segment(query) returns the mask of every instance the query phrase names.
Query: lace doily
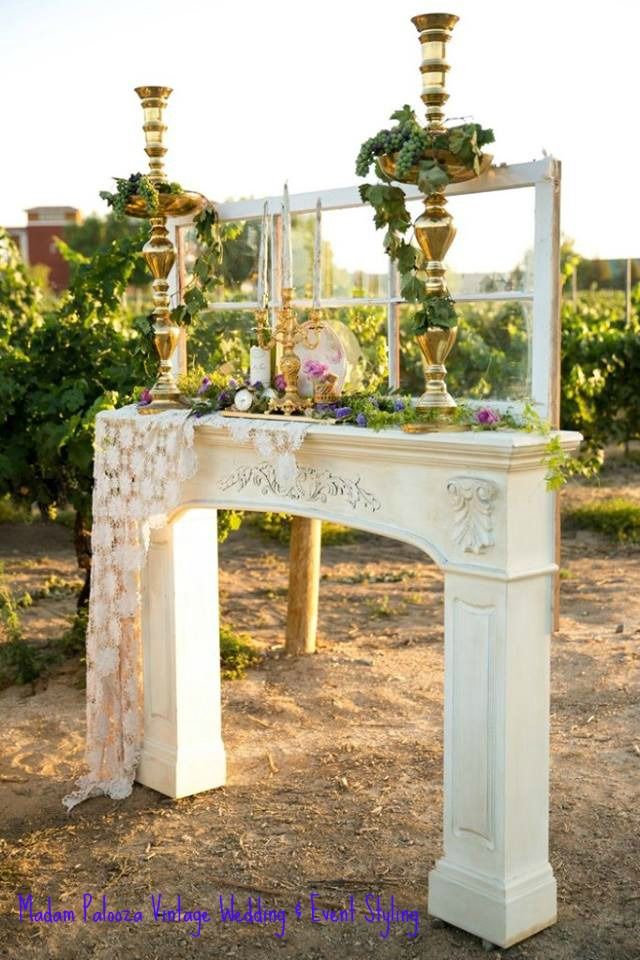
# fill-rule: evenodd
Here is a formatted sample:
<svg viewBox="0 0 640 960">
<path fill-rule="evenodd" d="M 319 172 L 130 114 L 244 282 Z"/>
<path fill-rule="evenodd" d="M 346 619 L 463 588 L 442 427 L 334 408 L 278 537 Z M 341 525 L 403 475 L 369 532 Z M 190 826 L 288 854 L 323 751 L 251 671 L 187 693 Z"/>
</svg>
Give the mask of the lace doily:
<svg viewBox="0 0 640 960">
<path fill-rule="evenodd" d="M 245 418 L 226 417 L 216 415 L 205 420 L 226 428 L 236 442 L 252 442 L 255 450 L 265 459 L 274 464 L 277 479 L 282 488 L 288 488 L 295 483 L 298 470 L 295 454 L 300 448 L 310 425 L 310 421 L 274 421 L 270 422 Z"/>
<path fill-rule="evenodd" d="M 302 443 L 310 423 L 280 422 L 265 425 L 249 419 L 208 416 L 197 420 L 178 410 L 141 417 L 135 406 L 99 413 L 96 422 L 93 502 L 91 590 L 87 637 L 87 713 L 86 758 L 89 772 L 78 780 L 75 791 L 62 800 L 68 811 L 87 798 L 103 794 L 118 800 L 130 795 L 143 742 L 143 706 L 140 577 L 145 562 L 151 528 L 165 526 L 169 514 L 179 505 L 181 482 L 196 474 L 197 460 L 193 447 L 194 430 L 200 422 L 226 427 L 236 442 L 252 441 L 258 453 L 274 462 L 281 483 L 293 484 L 297 474 L 295 455 Z"/>
</svg>

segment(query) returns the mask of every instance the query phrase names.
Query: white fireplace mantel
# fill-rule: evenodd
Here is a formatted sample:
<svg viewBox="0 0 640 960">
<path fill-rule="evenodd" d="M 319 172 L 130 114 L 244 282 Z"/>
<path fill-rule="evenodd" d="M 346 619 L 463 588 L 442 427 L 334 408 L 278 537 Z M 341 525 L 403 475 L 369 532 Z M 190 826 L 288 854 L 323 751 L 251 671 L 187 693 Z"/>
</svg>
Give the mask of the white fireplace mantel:
<svg viewBox="0 0 640 960">
<path fill-rule="evenodd" d="M 425 551 L 443 569 L 445 584 L 444 853 L 429 876 L 429 910 L 433 915 L 505 948 L 553 923 L 556 917 L 556 883 L 548 861 L 549 647 L 555 548 L 555 497 L 546 491 L 542 461 L 547 438 L 522 432 L 470 432 L 409 435 L 393 429 L 380 432 L 346 426 L 312 425 L 298 456 L 298 479 L 291 489 L 280 488 L 273 464 L 261 459 L 250 444 L 235 443 L 222 428 L 200 423 L 196 430 L 197 474 L 182 486 L 181 504 L 165 528 L 153 531 L 142 586 L 142 621 L 144 660 L 144 746 L 137 781 L 175 798 L 224 785 L 226 766 L 221 724 L 218 629 L 216 508 L 276 511 L 335 521 L 410 543 Z M 578 433 L 560 433 L 562 447 L 572 451 L 580 440 Z"/>
</svg>

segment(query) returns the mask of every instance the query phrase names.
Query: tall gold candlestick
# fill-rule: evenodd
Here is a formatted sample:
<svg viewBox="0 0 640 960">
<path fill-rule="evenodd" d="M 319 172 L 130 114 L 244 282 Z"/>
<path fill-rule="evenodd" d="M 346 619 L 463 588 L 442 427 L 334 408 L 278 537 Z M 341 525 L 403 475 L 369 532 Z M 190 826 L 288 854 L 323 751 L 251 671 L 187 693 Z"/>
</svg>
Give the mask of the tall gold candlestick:
<svg viewBox="0 0 640 960">
<path fill-rule="evenodd" d="M 452 31 L 459 19 L 455 14 L 429 13 L 413 17 L 412 21 L 418 31 L 422 54 L 422 99 L 426 108 L 427 124 L 425 130 L 433 138 L 446 134 L 444 107 L 449 95 L 445 88 L 449 65 L 446 59 L 447 47 Z M 424 210 L 415 222 L 414 227 L 416 240 L 424 258 L 425 285 L 428 297 L 444 298 L 449 296 L 444 260 L 456 234 L 452 216 L 447 209 L 445 186 L 440 185 L 424 198 Z M 426 390 L 418 401 L 417 409 L 427 411 L 439 410 L 446 413 L 457 405 L 446 389 L 445 374 L 445 361 L 456 340 L 457 327 L 445 330 L 435 326 L 416 336 L 425 360 Z M 446 172 L 449 182 L 462 182 L 473 178 L 490 167 L 492 156 L 482 153 L 477 170 L 462 164 L 456 155 L 446 149 L 430 148 L 426 155 L 435 160 Z M 402 177 L 397 174 L 396 153 L 379 156 L 378 163 L 386 177 L 402 182 L 417 183 L 419 178 L 419 168 L 417 164 Z"/>
<path fill-rule="evenodd" d="M 162 188 L 167 182 L 163 159 L 167 151 L 163 140 L 167 128 L 162 118 L 172 88 L 159 86 L 144 86 L 134 89 L 141 101 L 144 117 L 145 151 L 149 158 L 149 178 L 159 191 L 158 210 L 150 213 L 143 197 L 137 196 L 131 197 L 126 208 L 127 215 L 150 220 L 151 235 L 142 252 L 152 275 L 154 345 L 160 360 L 157 380 L 151 389 L 153 403 L 139 407 L 139 413 L 150 414 L 180 406 L 180 395 L 173 371 L 172 358 L 179 339 L 180 329 L 171 320 L 171 308 L 168 278 L 176 259 L 176 252 L 167 228 L 167 217 L 196 213 L 204 207 L 207 199 L 199 193 L 184 191 L 177 193 L 162 192 Z"/>
</svg>

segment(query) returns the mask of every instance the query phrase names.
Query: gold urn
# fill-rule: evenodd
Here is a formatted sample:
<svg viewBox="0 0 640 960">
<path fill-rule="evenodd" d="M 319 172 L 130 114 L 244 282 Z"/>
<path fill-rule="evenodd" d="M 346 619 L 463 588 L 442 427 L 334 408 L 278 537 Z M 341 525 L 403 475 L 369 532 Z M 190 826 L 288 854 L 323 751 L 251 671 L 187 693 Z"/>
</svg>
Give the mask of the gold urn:
<svg viewBox="0 0 640 960">
<path fill-rule="evenodd" d="M 418 410 L 426 411 L 436 410 L 447 411 L 456 407 L 455 401 L 448 392 L 445 381 L 446 369 L 445 363 L 457 337 L 457 326 L 448 329 L 433 327 L 415 335 L 425 361 L 425 372 L 426 388 L 417 405 Z"/>
<path fill-rule="evenodd" d="M 180 336 L 180 328 L 171 321 L 171 300 L 168 278 L 176 260 L 176 250 L 167 230 L 167 218 L 189 215 L 197 212 L 205 206 L 206 198 L 199 193 L 186 191 L 177 193 L 163 192 L 167 179 L 164 169 L 164 159 L 167 149 L 164 145 L 164 135 L 167 128 L 162 119 L 172 88 L 156 86 L 145 86 L 134 89 L 141 101 L 144 116 L 145 150 L 149 158 L 149 178 L 158 191 L 158 209 L 150 213 L 144 196 L 132 196 L 125 207 L 128 216 L 150 220 L 151 235 L 142 252 L 152 275 L 154 344 L 160 361 L 157 379 L 151 390 L 153 402 L 139 408 L 140 413 L 149 414 L 180 406 L 180 395 L 173 371 L 172 358 Z"/>
</svg>

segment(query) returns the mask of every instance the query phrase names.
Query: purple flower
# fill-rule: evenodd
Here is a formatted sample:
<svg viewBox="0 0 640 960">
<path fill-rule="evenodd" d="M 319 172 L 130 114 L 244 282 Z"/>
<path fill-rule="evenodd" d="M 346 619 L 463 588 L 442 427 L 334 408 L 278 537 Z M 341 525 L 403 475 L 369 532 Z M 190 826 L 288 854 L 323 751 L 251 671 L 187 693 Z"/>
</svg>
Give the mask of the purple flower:
<svg viewBox="0 0 640 960">
<path fill-rule="evenodd" d="M 478 423 L 486 425 L 494 425 L 500 421 L 501 417 L 499 412 L 487 407 L 479 409 L 475 414 L 475 418 Z"/>
<path fill-rule="evenodd" d="M 359 412 L 356 417 L 356 424 L 361 427 L 367 427 L 367 420 L 366 416 L 363 412 Z"/>
<path fill-rule="evenodd" d="M 208 376 L 205 376 L 202 380 L 197 390 L 197 395 L 202 395 L 206 393 L 210 387 L 212 382 Z"/>
<path fill-rule="evenodd" d="M 142 390 L 137 406 L 145 406 L 151 404 L 153 400 L 152 392 L 147 388 Z"/>
<path fill-rule="evenodd" d="M 350 416 L 352 412 L 352 408 L 346 406 L 344 407 L 340 407 L 335 410 L 335 416 L 337 420 L 344 419 Z"/>
<path fill-rule="evenodd" d="M 234 388 L 234 389 L 238 387 L 238 382 L 234 379 L 230 379 L 228 383 L 229 388 Z"/>
<path fill-rule="evenodd" d="M 275 389 L 279 392 L 284 392 L 286 389 L 286 383 L 284 375 L 280 373 L 276 375 L 274 379 L 274 383 Z"/>
<path fill-rule="evenodd" d="M 402 412 L 405 408 L 405 404 L 403 400 L 399 398 L 394 398 L 393 402 L 394 412 Z"/>
<path fill-rule="evenodd" d="M 235 394 L 233 390 L 227 390 L 222 390 L 218 395 L 216 405 L 218 409 L 224 409 L 232 404 L 234 399 Z"/>
<path fill-rule="evenodd" d="M 265 388 L 264 387 L 263 383 L 261 381 L 257 381 L 252 384 L 250 382 L 249 385 L 253 387 L 256 390 L 261 391 Z"/>
<path fill-rule="evenodd" d="M 320 380 L 326 375 L 329 369 L 327 365 L 319 361 L 311 359 L 307 359 L 303 364 L 302 369 L 303 374 L 315 380 Z"/>
</svg>

